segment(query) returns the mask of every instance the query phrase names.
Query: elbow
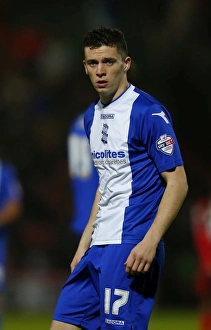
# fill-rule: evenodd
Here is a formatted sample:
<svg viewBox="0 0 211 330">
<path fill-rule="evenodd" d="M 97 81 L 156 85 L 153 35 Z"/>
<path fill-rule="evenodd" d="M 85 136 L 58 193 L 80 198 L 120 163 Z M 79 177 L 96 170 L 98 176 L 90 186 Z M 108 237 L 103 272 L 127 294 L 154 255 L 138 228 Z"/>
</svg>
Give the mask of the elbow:
<svg viewBox="0 0 211 330">
<path fill-rule="evenodd" d="M 180 181 L 181 193 L 184 197 L 184 199 L 187 197 L 189 188 L 188 183 L 187 176 L 185 172 L 184 168 L 182 168 L 181 177 L 180 176 L 181 180 Z"/>
<path fill-rule="evenodd" d="M 188 184 L 186 185 L 185 194 L 185 198 L 186 198 L 188 194 L 189 188 Z"/>
<path fill-rule="evenodd" d="M 187 180 L 185 180 L 184 184 L 183 182 L 183 187 L 182 192 L 183 190 L 184 200 L 186 198 L 188 194 L 189 188 Z"/>
</svg>

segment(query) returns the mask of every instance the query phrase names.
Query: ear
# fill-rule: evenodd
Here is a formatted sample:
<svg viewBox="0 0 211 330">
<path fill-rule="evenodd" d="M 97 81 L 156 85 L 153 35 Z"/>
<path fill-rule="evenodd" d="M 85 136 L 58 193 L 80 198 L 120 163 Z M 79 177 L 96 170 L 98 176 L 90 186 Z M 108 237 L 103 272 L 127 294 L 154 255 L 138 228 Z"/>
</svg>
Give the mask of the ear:
<svg viewBox="0 0 211 330">
<path fill-rule="evenodd" d="M 86 65 L 86 61 L 84 60 L 83 59 L 84 70 L 85 68 L 85 72 L 88 76 L 88 73 Z"/>
<path fill-rule="evenodd" d="M 130 69 L 131 63 L 131 59 L 129 56 L 125 58 L 124 68 L 124 72 L 126 72 Z"/>
</svg>

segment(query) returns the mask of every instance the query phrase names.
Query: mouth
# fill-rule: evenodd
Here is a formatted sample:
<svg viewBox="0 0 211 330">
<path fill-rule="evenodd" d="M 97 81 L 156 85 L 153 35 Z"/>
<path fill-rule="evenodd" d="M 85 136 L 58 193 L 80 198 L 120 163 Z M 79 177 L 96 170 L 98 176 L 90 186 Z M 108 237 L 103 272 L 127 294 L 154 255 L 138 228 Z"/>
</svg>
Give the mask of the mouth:
<svg viewBox="0 0 211 330">
<path fill-rule="evenodd" d="M 101 81 L 97 81 L 96 84 L 98 88 L 105 88 L 107 86 L 108 82 L 103 80 Z"/>
</svg>

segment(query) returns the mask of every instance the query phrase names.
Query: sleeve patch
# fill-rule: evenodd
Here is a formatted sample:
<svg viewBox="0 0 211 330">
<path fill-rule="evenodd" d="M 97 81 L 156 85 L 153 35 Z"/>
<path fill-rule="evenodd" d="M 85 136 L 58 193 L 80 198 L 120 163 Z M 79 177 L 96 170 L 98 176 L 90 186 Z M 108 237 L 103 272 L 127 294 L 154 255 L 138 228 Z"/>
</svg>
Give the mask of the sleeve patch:
<svg viewBox="0 0 211 330">
<path fill-rule="evenodd" d="M 168 155 L 172 155 L 174 150 L 174 140 L 170 135 L 164 134 L 165 135 L 161 135 L 159 139 L 156 142 L 156 146 L 157 150 L 163 152 L 163 153 Z"/>
</svg>

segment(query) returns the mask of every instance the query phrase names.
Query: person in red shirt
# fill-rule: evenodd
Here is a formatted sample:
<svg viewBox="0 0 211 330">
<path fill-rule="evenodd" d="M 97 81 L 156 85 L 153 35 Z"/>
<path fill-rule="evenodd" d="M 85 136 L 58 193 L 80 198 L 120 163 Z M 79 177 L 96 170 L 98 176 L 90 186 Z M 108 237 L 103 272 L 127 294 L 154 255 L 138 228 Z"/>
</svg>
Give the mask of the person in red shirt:
<svg viewBox="0 0 211 330">
<path fill-rule="evenodd" d="M 194 287 L 195 293 L 199 300 L 200 306 L 200 330 L 211 330 L 211 195 L 206 197 L 202 197 L 196 200 L 192 207 L 191 212 L 191 222 L 192 228 L 193 238 L 198 260 L 198 267 L 194 277 Z"/>
</svg>

